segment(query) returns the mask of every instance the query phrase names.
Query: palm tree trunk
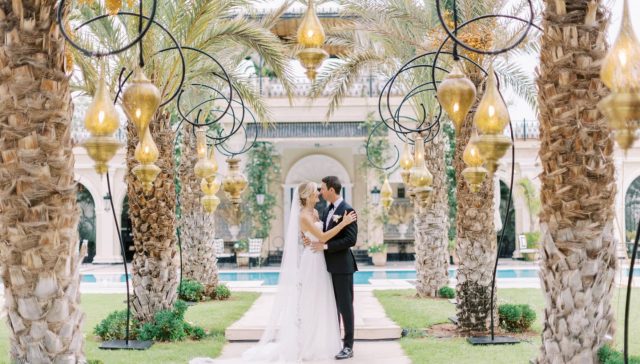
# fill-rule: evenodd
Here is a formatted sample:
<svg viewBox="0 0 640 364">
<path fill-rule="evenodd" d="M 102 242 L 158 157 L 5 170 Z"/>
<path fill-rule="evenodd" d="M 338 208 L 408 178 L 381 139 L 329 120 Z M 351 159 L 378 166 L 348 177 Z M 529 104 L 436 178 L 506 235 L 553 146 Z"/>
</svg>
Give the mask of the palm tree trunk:
<svg viewBox="0 0 640 364">
<path fill-rule="evenodd" d="M 463 126 L 456 136 L 456 146 L 454 160 L 454 165 L 456 172 L 457 211 L 456 224 L 457 243 L 456 247 L 459 260 L 459 265 L 457 273 L 457 316 L 460 329 L 467 331 L 478 332 L 485 331 L 490 316 L 491 289 L 493 264 L 496 254 L 497 239 L 494 224 L 493 181 L 487 177 L 478 192 L 471 192 L 461 173 L 466 166 L 462 158 L 465 148 L 471 137 L 472 131 L 472 119 L 477 105 L 474 105 L 464 122 Z M 469 76 L 476 85 L 480 83 L 475 73 Z M 479 94 L 478 100 L 482 98 Z"/>
<path fill-rule="evenodd" d="M 563 1 L 547 1 L 543 17 L 544 34 L 542 38 L 540 71 L 537 81 L 539 96 L 541 145 L 539 154 L 543 168 L 541 176 L 542 211 L 540 215 L 543 246 L 540 276 L 546 300 L 541 352 L 537 363 L 577 363 L 586 364 L 598 362 L 597 351 L 605 342 L 605 336 L 614 330 L 614 316 L 611 303 L 612 288 L 617 264 L 613 234 L 613 203 L 616 191 L 612 154 L 613 146 L 607 123 L 597 109 L 595 104 L 608 93 L 599 79 L 600 63 L 606 51 L 607 12 L 601 1 L 585 1 L 571 0 Z M 590 6 L 597 12 L 595 26 L 584 25 Z"/>
<path fill-rule="evenodd" d="M 179 222 L 183 255 L 183 273 L 185 278 L 198 281 L 205 287 L 205 294 L 210 297 L 214 296 L 218 280 L 217 260 L 213 243 L 215 236 L 215 221 L 214 214 L 205 213 L 199 200 L 202 195 L 200 188 L 200 180 L 194 175 L 194 167 L 197 161 L 197 156 L 194 152 L 195 145 L 190 126 L 185 126 L 183 134 L 183 145 L 181 153 L 180 172 L 181 190 L 179 198 L 180 202 L 181 216 Z"/>
<path fill-rule="evenodd" d="M 56 0 L 6 2 L 1 3 L 0 64 L 3 69 L 0 75 L 0 264 L 5 292 L 5 305 L 9 330 L 11 361 L 17 363 L 84 363 L 82 325 L 85 317 L 80 308 L 79 276 L 80 255 L 78 251 L 79 238 L 78 233 L 79 210 L 76 203 L 76 185 L 74 181 L 74 158 L 70 133 L 73 109 L 70 96 L 69 79 L 64 72 L 64 56 L 65 42 L 56 25 Z"/>
<path fill-rule="evenodd" d="M 439 134 L 435 139 L 425 144 L 425 156 L 427 167 L 434 177 L 433 184 L 433 192 L 431 203 L 422 211 L 415 214 L 414 222 L 415 230 L 416 270 L 417 274 L 416 289 L 419 297 L 436 297 L 438 289 L 448 284 L 448 209 L 448 199 L 445 163 L 444 142 L 443 134 Z M 415 211 L 419 211 L 418 206 L 416 201 Z"/>
<path fill-rule="evenodd" d="M 176 198 L 174 182 L 174 152 L 173 133 L 167 125 L 169 115 L 160 111 L 157 118 L 151 122 L 151 133 L 159 150 L 159 158 L 156 164 L 160 167 L 161 171 L 154 183 L 152 191 L 147 195 L 143 190 L 142 185 L 133 173 L 126 174 L 129 204 L 129 211 L 134 238 L 135 253 L 132 264 L 132 284 L 134 292 L 133 305 L 136 317 L 141 323 L 151 321 L 156 312 L 172 307 L 177 297 L 178 275 L 178 261 L 175 230 L 176 225 L 175 216 Z M 134 158 L 134 151 L 138 140 L 133 126 L 129 123 L 127 128 L 128 138 L 127 165 L 130 172 L 137 163 Z"/>
</svg>

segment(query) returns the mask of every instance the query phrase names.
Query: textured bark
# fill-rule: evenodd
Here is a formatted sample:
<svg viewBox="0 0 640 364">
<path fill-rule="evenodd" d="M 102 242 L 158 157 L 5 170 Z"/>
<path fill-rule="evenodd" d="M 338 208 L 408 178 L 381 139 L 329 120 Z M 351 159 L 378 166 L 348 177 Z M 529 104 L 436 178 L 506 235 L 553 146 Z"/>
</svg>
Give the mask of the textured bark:
<svg viewBox="0 0 640 364">
<path fill-rule="evenodd" d="M 142 322 L 149 322 L 156 312 L 172 307 L 177 297 L 178 277 L 178 260 L 175 231 L 176 223 L 175 215 L 176 199 L 174 180 L 173 132 L 165 125 L 168 121 L 168 114 L 159 114 L 157 118 L 151 122 L 151 133 L 159 150 L 159 158 L 156 163 L 161 171 L 154 183 L 152 191 L 147 195 L 143 190 L 142 185 L 133 173 L 128 173 L 126 178 L 130 217 L 132 224 L 135 252 L 132 263 L 133 306 L 136 318 Z M 133 125 L 129 123 L 127 127 L 128 135 L 127 166 L 130 171 L 138 163 L 134 158 L 134 152 L 138 139 Z"/>
<path fill-rule="evenodd" d="M 478 192 L 471 192 L 461 173 L 466 166 L 462 158 L 464 150 L 471 136 L 473 117 L 477 103 L 469 113 L 460 132 L 456 136 L 456 147 L 454 161 L 454 166 L 456 171 L 457 211 L 456 223 L 457 239 L 456 247 L 459 260 L 459 265 L 457 273 L 457 315 L 460 329 L 475 332 L 485 331 L 490 317 L 491 285 L 493 264 L 495 260 L 497 243 L 493 219 L 494 219 L 493 182 L 487 177 L 481 186 Z M 477 74 L 469 76 L 476 85 L 480 84 Z"/>
<path fill-rule="evenodd" d="M 84 363 L 82 324 L 85 319 L 79 304 L 79 266 L 82 260 L 78 253 L 79 236 L 77 230 L 79 211 L 76 202 L 76 185 L 74 181 L 74 158 L 70 136 L 72 109 L 68 76 L 64 73 L 64 40 L 57 29 L 55 1 L 45 0 L 36 2 L 20 0 L 0 2 L 0 234 L 0 263 L 5 293 L 11 360 L 16 363 Z"/>
<path fill-rule="evenodd" d="M 416 213 L 414 219 L 415 235 L 416 267 L 417 277 L 416 286 L 418 297 L 436 297 L 438 289 L 447 285 L 449 280 L 448 275 L 448 200 L 444 150 L 444 139 L 441 132 L 435 139 L 425 144 L 425 156 L 427 167 L 433 175 L 433 192 L 431 203 L 425 208 L 419 211 L 419 205 L 416 201 L 415 208 Z"/>
<path fill-rule="evenodd" d="M 181 193 L 179 197 L 181 212 L 179 223 L 180 228 L 183 259 L 183 275 L 185 279 L 195 280 L 204 285 L 206 296 L 213 297 L 218 282 L 217 260 L 213 243 L 215 236 L 215 215 L 206 213 L 203 209 L 200 200 L 203 194 L 200 189 L 200 181 L 194 173 L 194 167 L 197 161 L 197 156 L 195 152 L 195 142 L 192 136 L 191 126 L 186 126 L 183 133 L 183 143 L 180 166 Z"/>
<path fill-rule="evenodd" d="M 542 211 L 540 216 L 543 241 L 540 277 L 546 298 L 541 352 L 537 363 L 573 363 L 588 364 L 597 362 L 597 351 L 604 343 L 606 334 L 612 334 L 614 322 L 611 300 L 616 264 L 613 230 L 613 203 L 616 192 L 612 154 L 613 146 L 607 123 L 597 109 L 595 104 L 608 93 L 599 79 L 599 69 L 606 52 L 605 31 L 608 20 L 602 1 L 591 2 L 597 6 L 596 26 L 584 26 L 589 2 L 581 0 L 568 0 L 566 4 L 566 11 L 555 7 L 563 2 L 547 1 L 543 17 L 544 34 L 542 39 L 540 72 L 537 79 L 540 116 L 540 158 L 542 163 L 541 186 Z"/>
</svg>

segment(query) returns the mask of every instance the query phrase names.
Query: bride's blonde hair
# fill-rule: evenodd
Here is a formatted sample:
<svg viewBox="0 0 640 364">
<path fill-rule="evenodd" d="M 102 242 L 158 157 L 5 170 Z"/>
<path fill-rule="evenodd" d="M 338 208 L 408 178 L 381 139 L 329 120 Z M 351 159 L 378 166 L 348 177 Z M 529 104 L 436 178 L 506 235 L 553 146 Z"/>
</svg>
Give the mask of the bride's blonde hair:
<svg viewBox="0 0 640 364">
<path fill-rule="evenodd" d="M 317 184 L 314 182 L 302 182 L 298 187 L 298 191 L 300 202 L 301 207 L 306 207 L 306 205 L 308 198 L 312 196 L 312 195 L 317 189 Z"/>
</svg>

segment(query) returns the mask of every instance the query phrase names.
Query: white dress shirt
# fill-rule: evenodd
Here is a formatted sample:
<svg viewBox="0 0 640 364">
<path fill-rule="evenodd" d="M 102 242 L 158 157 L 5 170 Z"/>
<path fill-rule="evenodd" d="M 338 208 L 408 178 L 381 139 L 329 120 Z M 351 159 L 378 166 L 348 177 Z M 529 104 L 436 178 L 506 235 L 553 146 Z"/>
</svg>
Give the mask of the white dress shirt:
<svg viewBox="0 0 640 364">
<path fill-rule="evenodd" d="M 340 197 L 333 203 L 334 207 L 328 213 L 325 222 L 325 230 L 328 230 L 328 227 L 329 223 L 338 207 L 344 202 L 343 198 L 341 197 Z"/>
</svg>

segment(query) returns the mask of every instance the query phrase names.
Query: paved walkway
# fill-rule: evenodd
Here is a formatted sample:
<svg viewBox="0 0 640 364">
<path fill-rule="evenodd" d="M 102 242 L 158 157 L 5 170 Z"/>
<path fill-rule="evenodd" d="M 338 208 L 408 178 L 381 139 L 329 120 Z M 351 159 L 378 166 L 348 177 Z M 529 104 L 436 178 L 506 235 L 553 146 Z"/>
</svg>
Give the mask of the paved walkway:
<svg viewBox="0 0 640 364">
<path fill-rule="evenodd" d="M 355 334 L 356 341 L 354 349 L 355 354 L 354 359 L 343 362 L 350 364 L 362 363 L 371 364 L 407 364 L 411 362 L 402 349 L 398 341 L 401 335 L 401 328 L 387 317 L 382 306 L 370 291 L 360 291 L 355 294 L 356 333 Z M 253 345 L 259 339 L 266 324 L 273 304 L 274 293 L 263 293 L 242 318 L 236 322 L 226 330 L 226 338 L 231 341 L 225 346 L 221 355 L 218 359 L 238 359 L 244 351 Z"/>
</svg>

